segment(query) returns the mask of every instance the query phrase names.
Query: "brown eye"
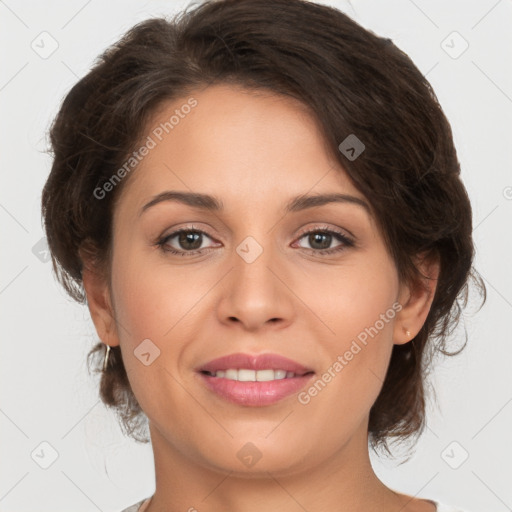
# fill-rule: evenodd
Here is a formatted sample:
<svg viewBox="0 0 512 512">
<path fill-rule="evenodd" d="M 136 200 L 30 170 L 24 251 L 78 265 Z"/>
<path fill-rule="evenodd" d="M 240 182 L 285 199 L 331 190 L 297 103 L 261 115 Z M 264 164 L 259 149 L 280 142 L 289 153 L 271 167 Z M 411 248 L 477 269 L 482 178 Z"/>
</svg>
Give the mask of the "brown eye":
<svg viewBox="0 0 512 512">
<path fill-rule="evenodd" d="M 343 234 L 331 229 L 321 229 L 317 228 L 303 233 L 299 239 L 306 239 L 310 247 L 299 246 L 319 254 L 332 254 L 344 250 L 348 247 L 354 246 L 353 241 Z M 340 242 L 335 247 L 331 247 L 333 240 Z"/>
<path fill-rule="evenodd" d="M 210 249 L 212 247 L 202 247 L 205 237 L 211 239 L 211 237 L 201 230 L 189 228 L 182 228 L 161 238 L 157 243 L 163 251 L 178 255 L 187 256 L 193 254 L 199 253 L 206 249 Z"/>
<path fill-rule="evenodd" d="M 187 232 L 183 231 L 178 234 L 177 237 L 178 244 L 180 245 L 180 248 L 191 249 L 189 250 L 199 249 L 202 244 L 202 234 L 198 232 L 189 231 Z"/>
<path fill-rule="evenodd" d="M 319 232 L 307 234 L 308 238 L 308 242 L 312 247 L 314 249 L 328 249 L 332 243 L 333 235 Z"/>
</svg>

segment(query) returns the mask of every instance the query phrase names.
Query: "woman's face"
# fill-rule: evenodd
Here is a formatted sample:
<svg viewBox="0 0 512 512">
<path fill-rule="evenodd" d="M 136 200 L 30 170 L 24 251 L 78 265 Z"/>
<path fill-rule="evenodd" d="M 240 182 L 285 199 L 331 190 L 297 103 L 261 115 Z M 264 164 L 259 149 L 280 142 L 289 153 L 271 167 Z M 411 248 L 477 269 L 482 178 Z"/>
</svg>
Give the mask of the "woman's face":
<svg viewBox="0 0 512 512">
<path fill-rule="evenodd" d="M 216 85 L 164 106 L 152 121 L 144 143 L 148 149 L 137 152 L 140 161 L 122 192 L 115 209 L 111 283 L 112 313 L 117 322 L 108 336 L 109 345 L 120 343 L 129 380 L 138 401 L 149 418 L 153 444 L 170 453 L 178 453 L 206 467 L 227 471 L 290 473 L 323 463 L 344 446 L 366 446 L 369 410 L 380 392 L 394 343 L 405 343 L 404 326 L 415 335 L 422 322 L 410 314 L 408 326 L 403 323 L 409 291 L 399 286 L 397 271 L 363 197 L 349 180 L 343 169 L 329 157 L 320 132 L 312 118 L 293 99 Z M 270 382 L 233 382 L 233 375 L 208 376 L 200 372 L 209 361 L 235 353 L 251 355 L 273 354 L 285 357 L 313 372 L 285 383 L 278 373 L 257 373 Z M 213 196 L 224 207 L 214 210 L 169 199 L 144 207 L 160 194 L 170 191 Z M 298 197 L 337 194 L 357 199 L 298 206 L 288 211 L 286 207 Z M 268 361 L 257 368 L 278 370 L 284 363 Z M 232 361 L 226 364 L 232 369 L 247 368 L 248 364 Z M 240 373 L 241 378 L 258 378 L 254 370 Z M 180 228 L 191 232 L 173 235 Z"/>
</svg>

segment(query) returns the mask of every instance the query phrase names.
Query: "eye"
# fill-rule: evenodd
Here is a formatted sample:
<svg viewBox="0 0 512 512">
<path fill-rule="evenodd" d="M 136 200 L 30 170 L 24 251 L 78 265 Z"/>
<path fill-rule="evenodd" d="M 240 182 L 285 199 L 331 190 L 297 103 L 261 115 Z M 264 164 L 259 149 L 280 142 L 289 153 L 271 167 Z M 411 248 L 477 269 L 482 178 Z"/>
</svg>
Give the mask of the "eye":
<svg viewBox="0 0 512 512">
<path fill-rule="evenodd" d="M 213 239 L 207 233 L 192 226 L 182 228 L 173 232 L 158 240 L 156 244 L 165 252 L 181 256 L 189 256 L 213 249 L 215 247 L 203 247 L 204 238 Z M 353 241 L 341 232 L 326 227 L 320 226 L 302 233 L 298 240 L 306 239 L 311 246 L 310 249 L 299 244 L 299 247 L 320 255 L 327 255 L 339 252 L 355 245 Z M 329 248 L 334 240 L 340 243 L 333 248 Z"/>
<path fill-rule="evenodd" d="M 354 243 L 352 240 L 342 233 L 326 227 L 318 227 L 307 231 L 302 234 L 299 240 L 306 238 L 306 241 L 313 247 L 309 248 L 305 247 L 304 248 L 316 253 L 323 255 L 332 254 L 344 250 L 348 247 L 353 247 Z M 329 248 L 334 239 L 341 243 L 333 248 Z"/>
<path fill-rule="evenodd" d="M 157 245 L 165 252 L 178 255 L 185 256 L 203 252 L 203 239 L 204 237 L 212 239 L 205 232 L 195 228 L 193 227 L 188 227 L 182 228 L 158 240 Z M 176 239 L 175 243 L 179 247 L 174 249 L 170 242 L 174 239 Z"/>
</svg>

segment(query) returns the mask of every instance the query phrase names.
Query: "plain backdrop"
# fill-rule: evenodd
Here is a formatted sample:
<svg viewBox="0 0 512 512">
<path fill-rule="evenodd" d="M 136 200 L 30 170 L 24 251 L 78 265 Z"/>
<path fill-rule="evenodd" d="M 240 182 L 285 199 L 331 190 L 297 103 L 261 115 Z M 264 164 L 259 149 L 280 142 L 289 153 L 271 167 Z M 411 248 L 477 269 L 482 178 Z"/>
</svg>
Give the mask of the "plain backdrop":
<svg viewBox="0 0 512 512">
<path fill-rule="evenodd" d="M 97 339 L 87 308 L 72 302 L 56 282 L 45 251 L 40 213 L 41 191 L 52 163 L 47 153 L 47 129 L 65 94 L 89 70 L 95 58 L 135 23 L 152 16 L 171 15 L 187 5 L 187 1 L 77 0 L 47 2 L 0 0 L 0 81 L 1 157 L 0 220 L 2 241 L 0 256 L 1 366 L 0 425 L 1 431 L 0 512 L 73 512 L 116 511 L 154 493 L 154 473 L 151 446 L 138 444 L 123 436 L 113 413 L 100 403 L 95 379 L 87 374 L 86 355 Z M 465 184 L 473 204 L 477 267 L 488 287 L 488 301 L 481 311 L 470 305 L 462 319 L 470 341 L 460 356 L 440 359 L 429 381 L 437 391 L 438 402 L 428 401 L 428 427 L 417 444 L 415 455 L 407 462 L 371 456 L 376 472 L 387 485 L 399 491 L 460 506 L 471 512 L 502 512 L 512 509 L 512 448 L 510 440 L 512 417 L 511 339 L 509 321 L 512 316 L 512 277 L 509 266 L 512 247 L 512 155 L 511 146 L 512 98 L 511 47 L 512 2 L 508 0 L 456 1 L 437 0 L 343 1 L 322 2 L 339 8 L 366 28 L 387 37 L 407 53 L 430 82 L 452 126 Z M 463 326 L 453 334 L 453 347 L 458 347 L 464 338 Z"/>
</svg>

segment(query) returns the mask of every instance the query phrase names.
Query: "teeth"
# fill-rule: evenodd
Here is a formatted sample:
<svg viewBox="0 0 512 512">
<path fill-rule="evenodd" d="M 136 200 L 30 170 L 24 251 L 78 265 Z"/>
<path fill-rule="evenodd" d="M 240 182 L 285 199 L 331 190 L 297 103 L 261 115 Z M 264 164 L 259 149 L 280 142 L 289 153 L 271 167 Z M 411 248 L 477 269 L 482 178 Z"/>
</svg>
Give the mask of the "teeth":
<svg viewBox="0 0 512 512">
<path fill-rule="evenodd" d="M 248 369 L 228 369 L 224 370 L 220 370 L 212 373 L 212 376 L 245 382 L 263 382 L 295 377 L 296 373 L 280 369 L 275 370 L 273 369 L 254 370 Z"/>
<path fill-rule="evenodd" d="M 229 369 L 225 371 L 225 378 L 233 380 L 238 380 L 238 370 L 236 369 Z"/>
</svg>

